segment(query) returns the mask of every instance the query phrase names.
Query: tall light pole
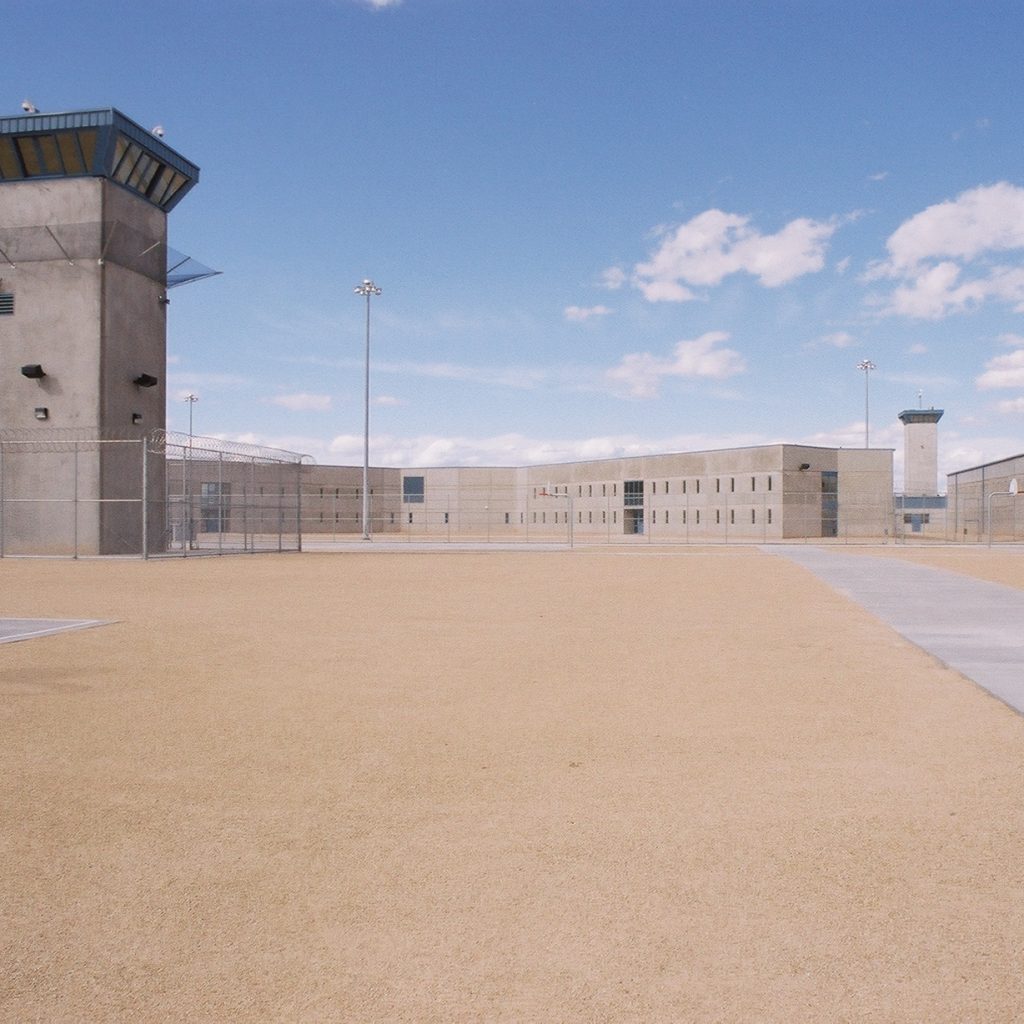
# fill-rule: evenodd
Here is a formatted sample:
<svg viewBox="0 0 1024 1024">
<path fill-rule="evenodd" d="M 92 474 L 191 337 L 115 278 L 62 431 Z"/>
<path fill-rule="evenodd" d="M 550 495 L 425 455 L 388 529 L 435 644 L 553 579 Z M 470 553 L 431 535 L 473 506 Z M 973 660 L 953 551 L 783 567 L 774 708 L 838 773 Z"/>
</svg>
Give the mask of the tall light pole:
<svg viewBox="0 0 1024 1024">
<path fill-rule="evenodd" d="M 364 453 L 362 514 L 363 532 L 362 536 L 364 540 L 370 540 L 369 458 L 370 360 L 370 319 L 371 297 L 381 295 L 381 289 L 371 279 L 364 279 L 362 283 L 353 290 L 355 294 L 365 296 L 366 302 L 364 407 Z"/>
<path fill-rule="evenodd" d="M 182 400 L 188 403 L 189 415 L 189 440 L 187 457 L 184 461 L 187 466 L 187 471 L 183 484 L 184 497 L 186 508 L 187 523 L 182 525 L 187 528 L 187 540 L 183 537 L 183 546 L 186 542 L 191 549 L 194 541 L 193 530 L 193 517 L 191 488 L 192 478 L 193 421 L 194 404 L 199 400 L 197 395 L 189 393 Z"/>
<path fill-rule="evenodd" d="M 865 375 L 865 448 L 869 448 L 869 378 L 870 372 L 876 369 L 876 365 L 872 361 L 865 359 L 857 364 L 857 369 L 863 371 Z"/>
<path fill-rule="evenodd" d="M 182 400 L 185 402 L 189 403 L 189 447 L 192 448 L 193 428 L 193 408 L 195 403 L 199 400 L 198 396 L 192 393 L 188 393 Z"/>
</svg>

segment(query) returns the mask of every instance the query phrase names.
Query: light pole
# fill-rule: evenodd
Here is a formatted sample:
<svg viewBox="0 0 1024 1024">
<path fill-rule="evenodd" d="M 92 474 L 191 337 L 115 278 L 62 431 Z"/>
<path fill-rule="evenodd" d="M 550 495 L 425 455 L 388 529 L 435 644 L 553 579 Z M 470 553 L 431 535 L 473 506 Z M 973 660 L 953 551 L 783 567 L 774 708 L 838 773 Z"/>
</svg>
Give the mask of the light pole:
<svg viewBox="0 0 1024 1024">
<path fill-rule="evenodd" d="M 865 359 L 857 364 L 857 369 L 862 370 L 865 375 L 865 448 L 869 448 L 869 378 L 870 372 L 876 369 L 876 365 L 872 361 Z"/>
<path fill-rule="evenodd" d="M 188 403 L 189 415 L 189 440 L 187 458 L 187 473 L 183 488 L 187 512 L 185 528 L 187 533 L 187 541 L 183 540 L 191 548 L 194 542 L 193 529 L 192 498 L 191 490 L 192 478 L 193 420 L 194 404 L 200 399 L 193 393 L 189 393 L 182 400 Z"/>
<path fill-rule="evenodd" d="M 370 342 L 370 317 L 371 297 L 381 295 L 381 289 L 371 279 L 364 279 L 362 283 L 353 290 L 355 294 L 365 296 L 366 302 L 364 405 L 364 450 L 362 511 L 363 539 L 370 540 L 369 462 L 369 404 Z"/>
</svg>

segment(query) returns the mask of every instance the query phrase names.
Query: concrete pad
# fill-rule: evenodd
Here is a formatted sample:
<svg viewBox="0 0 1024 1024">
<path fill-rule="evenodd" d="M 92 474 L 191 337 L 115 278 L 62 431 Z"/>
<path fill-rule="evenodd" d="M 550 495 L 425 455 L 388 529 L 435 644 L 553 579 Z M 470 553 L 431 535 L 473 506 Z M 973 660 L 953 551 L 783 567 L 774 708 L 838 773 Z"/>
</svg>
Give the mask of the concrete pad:
<svg viewBox="0 0 1024 1024">
<path fill-rule="evenodd" d="M 1011 587 L 938 569 L 888 558 L 845 554 L 822 548 L 806 546 L 770 546 L 763 549 L 800 564 L 847 597 L 864 607 L 913 643 L 1017 710 L 1024 713 L 1024 592 Z"/>
<path fill-rule="evenodd" d="M 71 630 L 83 629 L 108 624 L 100 620 L 77 620 L 13 618 L 0 618 L 0 643 L 11 643 L 50 635 Z"/>
</svg>

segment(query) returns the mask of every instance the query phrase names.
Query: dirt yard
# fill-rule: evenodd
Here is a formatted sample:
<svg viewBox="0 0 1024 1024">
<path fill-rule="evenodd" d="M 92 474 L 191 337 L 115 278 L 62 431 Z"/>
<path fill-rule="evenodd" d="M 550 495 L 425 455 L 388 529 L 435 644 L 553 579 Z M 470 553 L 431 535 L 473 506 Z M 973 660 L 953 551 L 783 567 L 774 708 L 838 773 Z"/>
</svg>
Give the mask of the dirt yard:
<svg viewBox="0 0 1024 1024">
<path fill-rule="evenodd" d="M 896 635 L 797 566 L 750 548 L 718 550 L 307 554 L 154 562 L 0 561 L 0 616 L 111 619 L 114 625 L 0 646 L 0 1020 L 7 1022 L 587 1022 L 1011 1024 L 1024 1006 L 1024 719 Z"/>
</svg>

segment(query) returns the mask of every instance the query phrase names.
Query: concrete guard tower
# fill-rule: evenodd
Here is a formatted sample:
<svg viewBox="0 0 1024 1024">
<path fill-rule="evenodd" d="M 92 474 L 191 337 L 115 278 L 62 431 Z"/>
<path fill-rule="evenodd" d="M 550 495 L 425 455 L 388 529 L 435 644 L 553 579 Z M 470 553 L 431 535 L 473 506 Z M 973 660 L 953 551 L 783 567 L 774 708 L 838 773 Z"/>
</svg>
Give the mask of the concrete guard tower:
<svg viewBox="0 0 1024 1024">
<path fill-rule="evenodd" d="M 0 481 L 8 496 L 1 525 L 8 552 L 56 553 L 69 531 L 68 516 L 74 516 L 75 551 L 87 554 L 137 553 L 142 550 L 141 478 L 142 438 L 165 425 L 167 288 L 212 273 L 205 268 L 190 277 L 167 248 L 167 215 L 198 181 L 200 169 L 114 108 L 0 118 L 0 441 L 24 434 L 35 441 L 3 445 Z M 147 494 L 163 494 L 163 459 L 152 459 Z M 153 523 L 151 542 L 157 541 L 163 523 Z M 12 496 L 27 495 L 28 503 L 11 502 Z M 73 512 L 67 511 L 73 485 Z M 98 442 L 83 446 L 84 437 Z"/>
<path fill-rule="evenodd" d="M 937 495 L 937 472 L 938 468 L 937 449 L 937 424 L 945 410 L 932 408 L 905 410 L 898 415 L 904 426 L 905 455 L 904 466 L 904 494 L 912 497 Z"/>
</svg>

